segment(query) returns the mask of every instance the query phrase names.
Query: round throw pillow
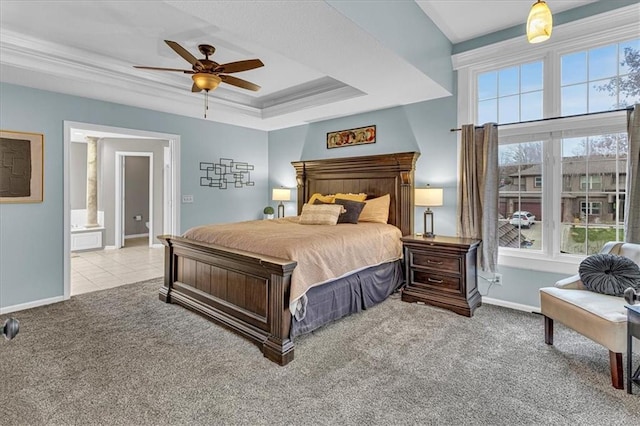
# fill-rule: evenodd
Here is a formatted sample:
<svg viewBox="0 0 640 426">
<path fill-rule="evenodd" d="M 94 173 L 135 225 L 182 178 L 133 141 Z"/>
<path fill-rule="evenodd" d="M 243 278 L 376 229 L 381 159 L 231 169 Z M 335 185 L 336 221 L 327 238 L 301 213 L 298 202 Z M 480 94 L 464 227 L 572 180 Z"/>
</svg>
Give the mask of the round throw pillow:
<svg viewBox="0 0 640 426">
<path fill-rule="evenodd" d="M 640 267 L 630 259 L 625 257 L 611 254 L 596 254 L 588 257 L 582 261 L 579 267 L 579 271 L 580 279 L 588 290 L 599 293 L 616 296 L 622 296 L 627 288 L 632 287 L 636 289 L 640 289 Z"/>
</svg>

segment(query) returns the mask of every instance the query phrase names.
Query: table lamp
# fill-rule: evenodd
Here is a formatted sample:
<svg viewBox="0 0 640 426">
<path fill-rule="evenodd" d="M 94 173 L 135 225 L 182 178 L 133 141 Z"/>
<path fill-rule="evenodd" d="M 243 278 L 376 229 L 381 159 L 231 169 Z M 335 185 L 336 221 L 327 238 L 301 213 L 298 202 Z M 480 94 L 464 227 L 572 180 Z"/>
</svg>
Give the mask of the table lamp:
<svg viewBox="0 0 640 426">
<path fill-rule="evenodd" d="M 285 216 L 285 209 L 283 201 L 290 201 L 291 197 L 291 190 L 286 188 L 274 188 L 272 194 L 272 201 L 280 201 L 278 208 L 278 218 Z"/>
<path fill-rule="evenodd" d="M 435 236 L 434 232 L 434 217 L 433 212 L 429 207 L 443 206 L 443 188 L 432 188 L 428 187 L 426 188 L 415 188 L 415 206 L 423 206 L 427 207 L 424 213 L 423 232 L 423 236 L 431 238 Z M 431 217 L 429 230 L 427 230 L 427 216 Z"/>
</svg>

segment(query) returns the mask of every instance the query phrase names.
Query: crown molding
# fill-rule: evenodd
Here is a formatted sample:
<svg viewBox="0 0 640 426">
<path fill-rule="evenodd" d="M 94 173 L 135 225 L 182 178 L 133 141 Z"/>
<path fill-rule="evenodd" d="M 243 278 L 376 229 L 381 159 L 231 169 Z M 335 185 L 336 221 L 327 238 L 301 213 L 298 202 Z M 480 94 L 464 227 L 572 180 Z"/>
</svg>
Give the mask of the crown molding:
<svg viewBox="0 0 640 426">
<path fill-rule="evenodd" d="M 615 42 L 623 38 L 632 38 L 640 36 L 640 27 L 638 23 L 639 5 L 635 4 L 554 27 L 552 37 L 549 41 L 538 44 L 529 44 L 524 36 L 511 39 L 452 55 L 453 70 L 458 70 L 468 67 L 480 67 L 494 63 L 497 57 L 503 58 L 507 57 L 519 61 L 543 57 L 550 50 L 562 50 L 577 49 Z"/>
</svg>

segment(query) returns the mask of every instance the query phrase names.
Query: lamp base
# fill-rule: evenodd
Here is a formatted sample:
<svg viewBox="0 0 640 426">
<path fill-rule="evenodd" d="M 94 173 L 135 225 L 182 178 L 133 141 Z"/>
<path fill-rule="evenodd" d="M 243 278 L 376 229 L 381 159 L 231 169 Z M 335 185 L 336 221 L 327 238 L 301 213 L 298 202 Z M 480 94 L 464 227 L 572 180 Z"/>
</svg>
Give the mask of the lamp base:
<svg viewBox="0 0 640 426">
<path fill-rule="evenodd" d="M 424 213 L 423 230 L 423 237 L 426 238 L 431 238 L 435 237 L 433 225 L 433 211 L 432 211 L 428 208 L 427 208 Z M 430 225 L 430 229 L 427 229 L 427 216 L 431 217 Z"/>
<path fill-rule="evenodd" d="M 284 217 L 285 215 L 285 208 L 283 203 L 281 201 L 280 204 L 278 206 L 278 218 Z"/>
</svg>

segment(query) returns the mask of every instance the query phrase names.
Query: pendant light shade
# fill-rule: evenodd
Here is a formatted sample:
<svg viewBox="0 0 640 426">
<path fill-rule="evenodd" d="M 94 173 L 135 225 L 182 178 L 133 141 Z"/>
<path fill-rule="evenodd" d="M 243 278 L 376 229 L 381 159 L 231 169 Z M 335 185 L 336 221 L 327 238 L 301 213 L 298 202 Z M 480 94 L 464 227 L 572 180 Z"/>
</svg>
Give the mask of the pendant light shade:
<svg viewBox="0 0 640 426">
<path fill-rule="evenodd" d="M 529 43 L 540 43 L 550 38 L 552 31 L 552 15 L 550 10 L 545 1 L 539 0 L 531 7 L 528 18 L 526 30 Z"/>
</svg>

